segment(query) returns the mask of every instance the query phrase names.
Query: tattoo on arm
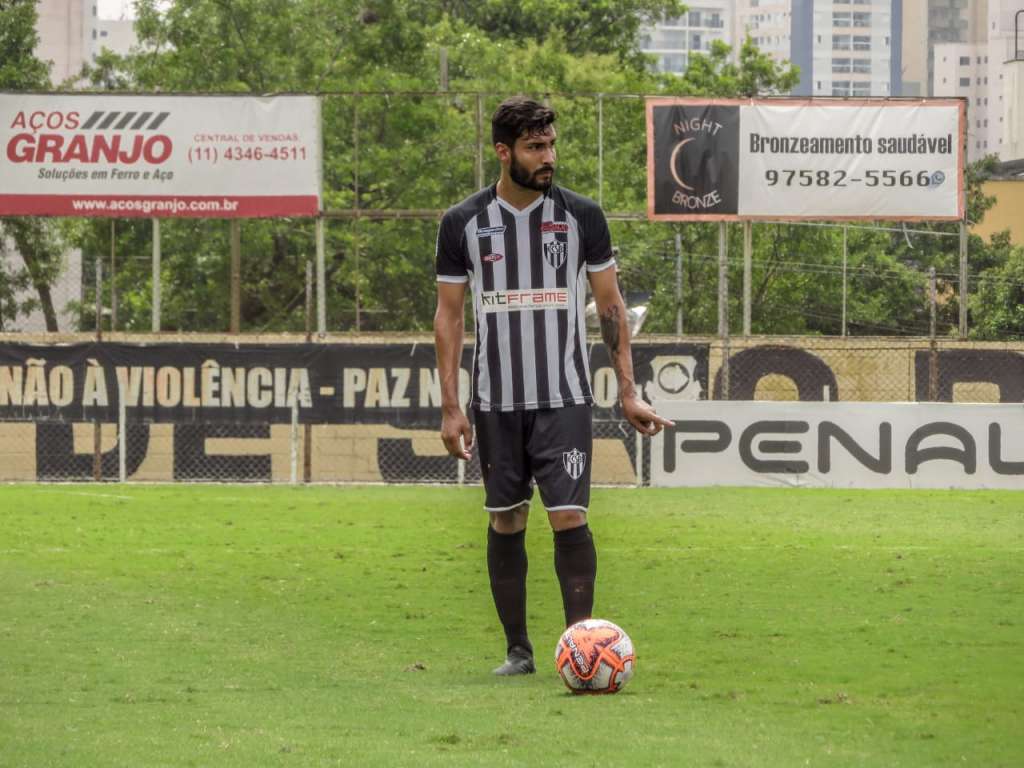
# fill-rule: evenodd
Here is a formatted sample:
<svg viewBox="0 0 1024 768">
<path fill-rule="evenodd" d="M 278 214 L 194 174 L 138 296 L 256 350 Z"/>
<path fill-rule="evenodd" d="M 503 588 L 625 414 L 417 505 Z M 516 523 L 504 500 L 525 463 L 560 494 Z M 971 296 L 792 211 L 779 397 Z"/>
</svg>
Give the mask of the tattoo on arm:
<svg viewBox="0 0 1024 768">
<path fill-rule="evenodd" d="M 615 305 L 611 305 L 605 311 L 600 314 L 600 322 L 603 340 L 608 348 L 609 354 L 617 373 L 619 369 L 618 360 L 620 325 L 619 307 Z"/>
<path fill-rule="evenodd" d="M 635 392 L 628 340 L 623 346 L 621 336 L 625 322 L 624 318 L 620 311 L 620 305 L 612 304 L 600 313 L 600 322 L 603 339 L 608 349 L 609 356 L 616 374 L 619 386 L 619 393 L 622 398 L 634 396 Z M 628 366 L 624 364 L 623 355 L 629 362 Z"/>
</svg>

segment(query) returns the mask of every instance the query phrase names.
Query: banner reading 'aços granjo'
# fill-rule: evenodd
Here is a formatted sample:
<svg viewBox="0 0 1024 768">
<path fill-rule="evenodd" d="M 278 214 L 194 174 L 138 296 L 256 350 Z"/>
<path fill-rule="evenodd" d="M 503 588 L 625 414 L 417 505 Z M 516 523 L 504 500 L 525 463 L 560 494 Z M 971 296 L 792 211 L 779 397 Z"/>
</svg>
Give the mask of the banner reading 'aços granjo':
<svg viewBox="0 0 1024 768">
<path fill-rule="evenodd" d="M 134 217 L 198 217 L 221 218 L 318 215 L 321 190 L 321 148 L 319 102 L 314 96 L 193 96 L 0 93 L 0 215 Z"/>
<path fill-rule="evenodd" d="M 648 178 L 648 219 L 681 221 L 762 219 L 895 220 L 958 220 L 964 216 L 964 161 L 965 101 L 958 99 L 887 100 L 883 99 L 651 99 L 647 103 Z"/>
</svg>

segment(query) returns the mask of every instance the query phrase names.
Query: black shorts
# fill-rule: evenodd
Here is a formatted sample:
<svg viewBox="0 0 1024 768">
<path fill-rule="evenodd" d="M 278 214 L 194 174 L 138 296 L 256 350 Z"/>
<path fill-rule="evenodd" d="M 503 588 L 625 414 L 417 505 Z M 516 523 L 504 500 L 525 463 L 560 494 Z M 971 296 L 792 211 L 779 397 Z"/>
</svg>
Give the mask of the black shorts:
<svg viewBox="0 0 1024 768">
<path fill-rule="evenodd" d="M 539 487 L 542 502 L 548 511 L 574 509 L 586 511 L 589 503 L 592 454 L 592 409 L 588 404 L 550 409 L 503 412 L 474 411 L 476 434 L 486 495 L 485 509 L 489 511 L 507 511 L 532 499 L 534 480 Z"/>
</svg>

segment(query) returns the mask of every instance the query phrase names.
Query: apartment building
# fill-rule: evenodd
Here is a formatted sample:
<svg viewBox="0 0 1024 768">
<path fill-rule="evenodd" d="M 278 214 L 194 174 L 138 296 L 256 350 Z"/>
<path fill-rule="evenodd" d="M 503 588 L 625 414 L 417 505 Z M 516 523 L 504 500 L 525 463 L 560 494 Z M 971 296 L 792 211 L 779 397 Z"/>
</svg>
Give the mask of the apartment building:
<svg viewBox="0 0 1024 768">
<path fill-rule="evenodd" d="M 50 75 L 52 83 L 57 84 L 78 77 L 84 64 L 92 60 L 104 47 L 119 53 L 127 53 L 136 42 L 132 19 L 123 18 L 104 18 L 97 0 L 38 0 L 36 30 L 40 40 L 35 55 L 44 61 L 52 62 Z"/>
<path fill-rule="evenodd" d="M 998 154 L 1003 161 L 1024 158 L 1024 0 L 987 0 L 985 21 L 976 23 L 977 31 L 974 42 L 942 43 L 934 45 L 932 93 L 936 96 L 954 96 L 966 98 L 968 106 L 968 158 L 973 161 L 989 154 Z M 1023 27 L 1015 31 L 1015 22 Z"/>
<path fill-rule="evenodd" d="M 699 0 L 687 5 L 688 11 L 680 17 L 667 19 L 641 32 L 640 50 L 655 57 L 655 66 L 658 71 L 682 74 L 687 70 L 692 53 L 707 53 L 714 41 L 719 40 L 733 46 L 733 0 Z"/>
<path fill-rule="evenodd" d="M 736 0 L 737 39 L 749 35 L 760 48 L 778 60 L 788 60 L 800 67 L 801 79 L 793 94 L 810 96 L 892 96 L 901 94 L 902 61 L 902 0 Z"/>
</svg>

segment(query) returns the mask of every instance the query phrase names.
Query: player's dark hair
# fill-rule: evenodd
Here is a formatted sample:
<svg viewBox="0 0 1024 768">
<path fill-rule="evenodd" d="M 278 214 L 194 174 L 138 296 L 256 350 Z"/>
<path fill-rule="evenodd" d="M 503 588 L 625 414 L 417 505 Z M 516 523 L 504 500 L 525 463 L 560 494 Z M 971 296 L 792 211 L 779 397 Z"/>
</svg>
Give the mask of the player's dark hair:
<svg viewBox="0 0 1024 768">
<path fill-rule="evenodd" d="M 497 108 L 492 118 L 492 144 L 501 143 L 513 148 L 517 138 L 541 131 L 556 120 L 555 111 L 525 96 L 516 96 L 505 100 Z"/>
</svg>

